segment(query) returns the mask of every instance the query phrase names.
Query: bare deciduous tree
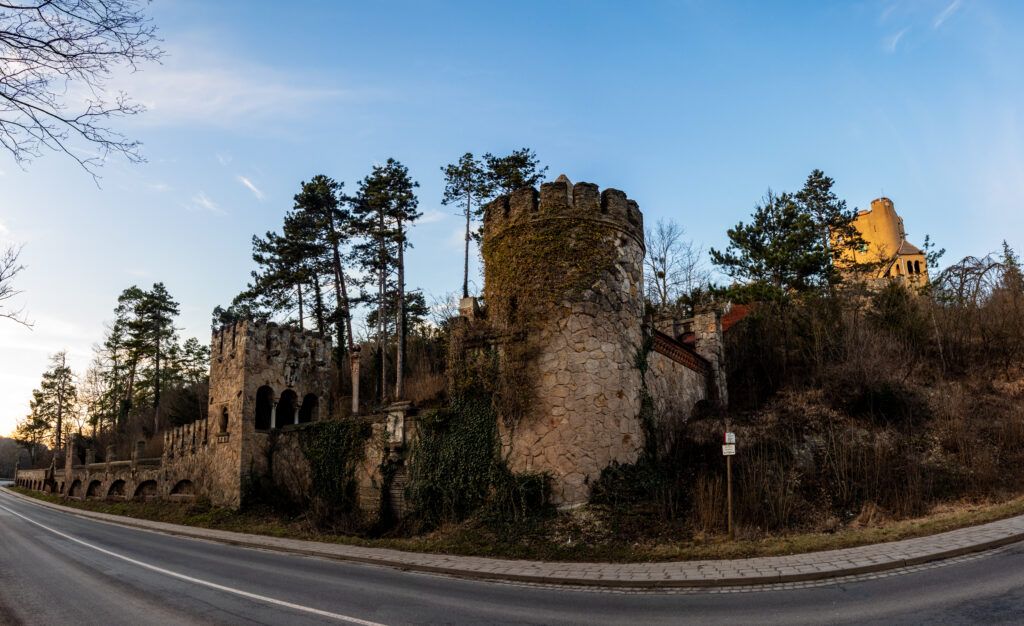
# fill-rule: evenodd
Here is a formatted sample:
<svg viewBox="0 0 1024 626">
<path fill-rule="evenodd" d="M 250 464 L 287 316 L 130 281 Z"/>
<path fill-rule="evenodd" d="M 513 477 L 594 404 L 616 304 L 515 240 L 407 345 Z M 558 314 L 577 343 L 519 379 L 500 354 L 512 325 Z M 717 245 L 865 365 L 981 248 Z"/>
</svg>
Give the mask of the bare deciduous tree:
<svg viewBox="0 0 1024 626">
<path fill-rule="evenodd" d="M 709 273 L 703 259 L 703 248 L 686 239 L 683 227 L 673 220 L 659 220 L 654 229 L 647 229 L 645 236 L 647 249 L 644 261 L 645 284 L 648 298 L 655 307 L 663 310 L 676 304 L 680 297 L 688 295 L 709 282 Z"/>
<path fill-rule="evenodd" d="M 13 282 L 17 275 L 25 269 L 19 260 L 22 247 L 13 245 L 6 248 L 0 255 L 0 317 L 9 319 L 31 328 L 32 324 L 25 315 L 23 308 L 11 308 L 9 301 L 22 292 L 15 288 Z"/>
<path fill-rule="evenodd" d="M 140 113 L 144 107 L 132 103 L 123 92 L 108 93 L 107 85 L 115 70 L 124 67 L 134 71 L 141 62 L 158 60 L 162 55 L 155 34 L 155 28 L 144 14 L 141 0 L 22 0 L 0 2 L 0 145 L 9 152 L 19 165 L 23 165 L 47 149 L 67 154 L 95 177 L 95 169 L 111 154 L 122 154 L 131 161 L 140 161 L 139 142 L 128 138 L 107 126 L 112 118 Z M 77 143 L 89 146 L 89 151 L 78 150 Z"/>
</svg>

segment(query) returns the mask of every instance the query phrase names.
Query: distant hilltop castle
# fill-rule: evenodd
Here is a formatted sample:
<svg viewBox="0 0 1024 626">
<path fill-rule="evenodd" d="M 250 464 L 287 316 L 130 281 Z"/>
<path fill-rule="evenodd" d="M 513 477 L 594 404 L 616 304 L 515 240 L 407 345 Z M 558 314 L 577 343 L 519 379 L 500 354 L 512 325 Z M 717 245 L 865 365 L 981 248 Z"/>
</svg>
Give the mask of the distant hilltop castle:
<svg viewBox="0 0 1024 626">
<path fill-rule="evenodd" d="M 854 224 L 864 241 L 863 245 L 851 253 L 853 263 L 878 264 L 876 278 L 902 280 L 918 286 L 927 284 L 929 280 L 926 257 L 921 249 L 907 241 L 903 220 L 896 212 L 892 201 L 885 196 L 872 201 L 870 210 L 859 211 Z"/>
</svg>

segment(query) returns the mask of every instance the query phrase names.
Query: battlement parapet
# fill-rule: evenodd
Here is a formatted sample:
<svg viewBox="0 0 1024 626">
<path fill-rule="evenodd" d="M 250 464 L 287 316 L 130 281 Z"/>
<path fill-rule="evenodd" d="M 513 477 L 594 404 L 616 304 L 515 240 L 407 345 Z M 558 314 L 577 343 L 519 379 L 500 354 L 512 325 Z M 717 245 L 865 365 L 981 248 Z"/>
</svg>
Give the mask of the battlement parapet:
<svg viewBox="0 0 1024 626">
<path fill-rule="evenodd" d="M 167 430 L 163 434 L 164 440 L 164 457 L 168 459 L 192 455 L 210 444 L 209 429 L 209 419 L 203 419 Z"/>
<path fill-rule="evenodd" d="M 297 329 L 290 326 L 256 320 L 243 320 L 231 324 L 227 324 L 213 331 L 211 342 L 211 358 L 218 359 L 240 355 L 242 350 L 252 353 L 259 353 L 268 358 L 279 355 L 283 352 L 312 359 L 313 363 L 321 367 L 329 362 L 330 341 L 318 332 Z"/>
<path fill-rule="evenodd" d="M 563 175 L 556 181 L 541 184 L 539 191 L 533 187 L 522 188 L 508 195 L 501 196 L 486 205 L 484 211 L 484 237 L 498 237 L 506 228 L 536 220 L 555 219 L 585 219 L 613 227 L 631 236 L 643 247 L 643 216 L 636 202 L 628 198 L 624 192 L 611 188 L 600 191 L 597 185 L 586 182 L 572 183 Z"/>
</svg>

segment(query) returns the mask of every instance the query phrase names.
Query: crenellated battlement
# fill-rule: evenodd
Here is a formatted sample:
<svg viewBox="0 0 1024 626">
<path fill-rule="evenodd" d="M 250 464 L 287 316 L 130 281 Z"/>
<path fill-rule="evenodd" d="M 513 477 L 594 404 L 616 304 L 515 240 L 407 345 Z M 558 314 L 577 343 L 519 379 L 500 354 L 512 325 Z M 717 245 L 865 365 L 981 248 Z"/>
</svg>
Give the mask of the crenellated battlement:
<svg viewBox="0 0 1024 626">
<path fill-rule="evenodd" d="M 485 206 L 484 237 L 499 237 L 506 228 L 534 220 L 557 219 L 585 219 L 613 227 L 631 236 L 643 246 L 643 216 L 636 202 L 628 198 L 624 192 L 610 188 L 600 191 L 598 186 L 592 183 L 582 182 L 573 184 L 562 174 L 556 181 L 542 184 L 538 190 L 531 187 L 519 189 L 511 194 L 500 196 Z"/>
<path fill-rule="evenodd" d="M 184 457 L 193 454 L 210 444 L 209 419 L 201 419 L 191 423 L 180 426 L 164 431 L 164 458 L 169 459 Z"/>
<path fill-rule="evenodd" d="M 307 358 L 320 367 L 325 366 L 330 359 L 330 341 L 317 332 L 297 329 L 290 326 L 255 320 L 245 320 L 225 325 L 213 331 L 211 343 L 211 355 L 215 360 L 235 356 L 243 351 L 269 359 L 285 354 L 293 358 Z"/>
</svg>

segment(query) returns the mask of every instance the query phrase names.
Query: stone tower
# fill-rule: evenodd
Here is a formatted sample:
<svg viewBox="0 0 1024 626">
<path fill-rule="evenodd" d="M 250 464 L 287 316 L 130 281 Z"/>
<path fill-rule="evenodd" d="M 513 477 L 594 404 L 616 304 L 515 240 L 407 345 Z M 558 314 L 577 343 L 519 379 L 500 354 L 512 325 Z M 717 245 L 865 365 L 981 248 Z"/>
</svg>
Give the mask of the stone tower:
<svg viewBox="0 0 1024 626">
<path fill-rule="evenodd" d="M 485 295 L 488 323 L 498 338 L 503 381 L 514 383 L 503 394 L 524 399 L 519 414 L 500 416 L 503 450 L 512 471 L 548 472 L 553 476 L 552 496 L 554 503 L 569 506 L 587 501 L 590 483 L 612 462 L 635 462 L 644 442 L 640 416 L 642 383 L 636 360 L 643 343 L 642 263 L 645 250 L 642 217 L 637 204 L 620 191 L 608 188 L 601 193 L 593 183 L 571 183 L 564 175 L 552 182 L 497 198 L 486 207 L 482 251 L 485 263 Z"/>
<path fill-rule="evenodd" d="M 250 477 L 268 475 L 268 448 L 272 432 L 295 424 L 328 418 L 331 374 L 330 342 L 317 334 L 271 323 L 244 321 L 220 328 L 212 335 L 209 399 L 209 439 L 216 440 L 215 458 L 210 464 L 210 491 L 224 494 L 224 504 L 236 506 L 240 505 L 245 480 Z"/>
<path fill-rule="evenodd" d="M 926 256 L 922 250 L 907 241 L 903 219 L 896 212 L 893 201 L 885 196 L 872 201 L 870 210 L 858 212 L 854 224 L 865 244 L 857 250 L 844 253 L 844 257 L 840 261 L 840 266 L 848 266 L 853 263 L 878 264 L 876 279 L 896 279 L 919 285 L 929 282 Z"/>
</svg>

